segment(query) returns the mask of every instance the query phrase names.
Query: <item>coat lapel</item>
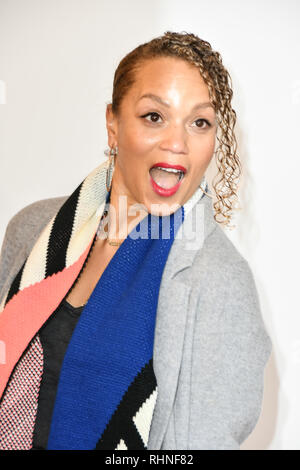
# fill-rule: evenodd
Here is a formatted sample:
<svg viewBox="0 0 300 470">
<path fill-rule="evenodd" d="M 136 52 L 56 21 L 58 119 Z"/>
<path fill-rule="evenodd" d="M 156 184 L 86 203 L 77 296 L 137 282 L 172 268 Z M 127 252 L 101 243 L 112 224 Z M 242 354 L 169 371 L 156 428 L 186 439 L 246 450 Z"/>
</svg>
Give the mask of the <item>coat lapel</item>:
<svg viewBox="0 0 300 470">
<path fill-rule="evenodd" d="M 190 299 L 191 287 L 176 277 L 182 270 L 191 268 L 196 255 L 202 248 L 204 241 L 216 226 L 212 211 L 212 200 L 205 194 L 192 209 L 183 222 L 182 226 L 183 232 L 179 231 L 172 245 L 162 278 L 158 302 L 154 341 L 153 366 L 158 388 L 158 393 L 150 430 L 147 449 L 160 449 L 167 427 L 174 402 L 177 386 L 184 341 L 185 328 Z M 194 242 L 190 241 L 191 227 L 198 231 L 198 240 Z M 203 230 L 199 235 L 199 231 Z"/>
</svg>

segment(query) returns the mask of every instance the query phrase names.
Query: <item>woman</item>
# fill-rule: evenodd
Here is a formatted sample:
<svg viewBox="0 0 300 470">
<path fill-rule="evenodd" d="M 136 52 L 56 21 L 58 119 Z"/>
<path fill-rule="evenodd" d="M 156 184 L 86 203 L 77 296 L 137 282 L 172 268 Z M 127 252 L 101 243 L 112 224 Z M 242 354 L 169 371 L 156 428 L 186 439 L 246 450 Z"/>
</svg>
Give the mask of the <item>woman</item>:
<svg viewBox="0 0 300 470">
<path fill-rule="evenodd" d="M 1 254 L 1 294 L 0 337 L 4 358 L 1 365 L 1 449 L 237 449 L 254 428 L 261 411 L 264 371 L 272 346 L 263 322 L 253 275 L 248 264 L 221 229 L 220 224 L 230 222 L 240 169 L 234 133 L 235 113 L 231 106 L 230 76 L 224 67 L 220 56 L 210 45 L 193 34 L 166 32 L 163 36 L 139 46 L 122 59 L 115 73 L 112 101 L 107 107 L 106 118 L 110 158 L 91 172 L 69 197 L 38 201 L 26 207 L 13 217 L 7 228 Z M 205 181 L 205 172 L 214 154 L 219 168 L 218 182 L 214 186 L 217 202 L 212 205 L 212 194 Z"/>
</svg>

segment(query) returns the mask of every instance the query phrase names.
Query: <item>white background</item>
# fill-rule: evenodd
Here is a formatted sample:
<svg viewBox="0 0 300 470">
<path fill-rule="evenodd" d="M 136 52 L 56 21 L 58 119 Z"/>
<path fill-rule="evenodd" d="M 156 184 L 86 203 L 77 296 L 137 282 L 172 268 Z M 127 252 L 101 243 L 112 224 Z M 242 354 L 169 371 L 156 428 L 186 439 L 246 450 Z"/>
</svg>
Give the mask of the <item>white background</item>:
<svg viewBox="0 0 300 470">
<path fill-rule="evenodd" d="M 234 107 L 238 115 L 237 134 L 243 170 L 239 196 L 242 209 L 235 218 L 236 230 L 226 232 L 251 266 L 257 283 L 264 320 L 273 343 L 273 351 L 265 371 L 265 391 L 262 412 L 255 430 L 243 444 L 241 449 L 300 449 L 300 313 L 298 297 L 299 287 L 299 228 L 298 218 L 300 157 L 299 153 L 300 73 L 299 47 L 300 41 L 300 2 L 296 0 L 226 0 L 185 0 L 129 0 L 0 0 L 0 152 L 0 243 L 8 221 L 17 211 L 36 200 L 70 194 L 89 172 L 105 159 L 103 152 L 107 145 L 105 122 L 105 106 L 111 99 L 113 73 L 122 57 L 139 44 L 169 30 L 193 32 L 211 43 L 212 47 L 220 52 L 233 81 Z M 206 175 L 213 176 L 213 164 Z"/>
</svg>

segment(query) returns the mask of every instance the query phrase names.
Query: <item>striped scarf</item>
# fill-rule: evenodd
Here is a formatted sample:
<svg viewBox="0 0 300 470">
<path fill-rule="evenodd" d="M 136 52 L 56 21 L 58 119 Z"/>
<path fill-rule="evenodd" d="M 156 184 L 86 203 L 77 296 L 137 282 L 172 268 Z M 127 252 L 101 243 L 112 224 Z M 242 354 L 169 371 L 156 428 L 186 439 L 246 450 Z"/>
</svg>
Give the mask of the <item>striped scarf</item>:
<svg viewBox="0 0 300 470">
<path fill-rule="evenodd" d="M 162 236 L 162 218 L 149 215 L 133 230 L 146 234 L 146 238 L 127 236 L 101 277 L 83 310 L 67 348 L 60 375 L 48 444 L 48 449 L 147 449 L 150 428 L 158 392 L 153 366 L 153 347 L 156 309 L 162 273 L 177 230 L 184 219 L 184 213 L 203 195 L 200 187 L 189 201 L 170 216 L 169 235 L 167 239 Z M 42 231 L 3 299 L 0 309 L 0 339 L 6 347 L 6 364 L 0 364 L 0 449 L 31 449 L 41 380 L 43 371 L 43 351 L 38 332 L 45 322 L 57 308 L 82 270 L 93 245 L 108 195 L 105 184 L 108 162 L 106 161 L 92 171 L 81 183 L 64 203 Z M 153 226 L 157 228 L 153 237 Z"/>
</svg>

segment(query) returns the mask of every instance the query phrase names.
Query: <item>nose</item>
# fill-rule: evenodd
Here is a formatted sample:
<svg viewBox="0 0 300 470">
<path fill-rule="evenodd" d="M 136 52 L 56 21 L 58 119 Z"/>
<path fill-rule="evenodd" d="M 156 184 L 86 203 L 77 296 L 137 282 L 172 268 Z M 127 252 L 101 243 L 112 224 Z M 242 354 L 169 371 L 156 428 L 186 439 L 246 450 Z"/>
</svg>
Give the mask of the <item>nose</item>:
<svg viewBox="0 0 300 470">
<path fill-rule="evenodd" d="M 183 126 L 178 125 L 174 124 L 169 126 L 164 130 L 160 146 L 162 150 L 166 150 L 173 153 L 187 153 L 187 137 L 186 132 Z"/>
</svg>

